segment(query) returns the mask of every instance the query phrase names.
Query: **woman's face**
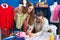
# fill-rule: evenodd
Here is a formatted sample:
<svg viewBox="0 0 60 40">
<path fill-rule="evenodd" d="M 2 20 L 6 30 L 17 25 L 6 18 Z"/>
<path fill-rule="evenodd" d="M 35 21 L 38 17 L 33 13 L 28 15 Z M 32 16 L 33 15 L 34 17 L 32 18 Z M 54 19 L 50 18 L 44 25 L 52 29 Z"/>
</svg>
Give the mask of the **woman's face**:
<svg viewBox="0 0 60 40">
<path fill-rule="evenodd" d="M 31 13 L 32 9 L 33 11 L 33 6 L 29 6 L 28 9 L 28 13 Z"/>
</svg>

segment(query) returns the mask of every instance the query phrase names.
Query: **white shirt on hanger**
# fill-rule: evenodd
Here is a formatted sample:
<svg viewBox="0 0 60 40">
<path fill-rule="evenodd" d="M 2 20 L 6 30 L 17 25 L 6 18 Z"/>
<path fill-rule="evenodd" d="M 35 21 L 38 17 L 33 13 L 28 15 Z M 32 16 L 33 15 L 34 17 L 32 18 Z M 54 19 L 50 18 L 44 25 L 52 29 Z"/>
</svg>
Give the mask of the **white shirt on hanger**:
<svg viewBox="0 0 60 40">
<path fill-rule="evenodd" d="M 54 11 L 57 4 L 57 2 L 54 2 L 54 5 L 50 6 L 51 15 L 50 20 L 50 22 L 55 23 L 59 23 L 59 18 L 58 21 L 54 21 L 52 20 L 53 14 Z"/>
<path fill-rule="evenodd" d="M 25 0 L 23 0 L 23 6 L 26 7 L 26 5 L 27 1 Z"/>
</svg>

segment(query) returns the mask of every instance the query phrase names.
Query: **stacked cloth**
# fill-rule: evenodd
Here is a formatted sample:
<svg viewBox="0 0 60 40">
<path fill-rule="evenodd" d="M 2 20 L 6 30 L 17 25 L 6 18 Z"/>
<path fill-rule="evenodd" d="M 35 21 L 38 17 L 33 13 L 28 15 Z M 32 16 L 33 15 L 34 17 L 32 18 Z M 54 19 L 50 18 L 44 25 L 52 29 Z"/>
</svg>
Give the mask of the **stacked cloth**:
<svg viewBox="0 0 60 40">
<path fill-rule="evenodd" d="M 10 36 L 10 37 L 3 39 L 6 40 L 49 40 L 46 38 L 48 38 L 50 33 L 44 33 L 43 35 L 39 35 L 39 36 L 26 38 L 14 36 Z"/>
<path fill-rule="evenodd" d="M 25 32 L 17 32 L 19 33 L 15 34 L 15 36 L 11 36 L 7 38 L 3 39 L 6 40 L 25 40 L 25 36 L 26 36 Z"/>
<path fill-rule="evenodd" d="M 2 40 L 25 40 L 25 38 L 22 38 L 14 36 L 11 36 Z"/>
</svg>

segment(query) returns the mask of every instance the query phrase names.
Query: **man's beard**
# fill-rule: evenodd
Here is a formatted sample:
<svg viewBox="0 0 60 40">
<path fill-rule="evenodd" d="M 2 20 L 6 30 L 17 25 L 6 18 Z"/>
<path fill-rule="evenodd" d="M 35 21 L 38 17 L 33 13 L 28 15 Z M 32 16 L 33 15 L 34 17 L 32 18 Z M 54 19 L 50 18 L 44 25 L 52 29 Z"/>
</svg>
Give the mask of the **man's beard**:
<svg viewBox="0 0 60 40">
<path fill-rule="evenodd" d="M 39 23 L 41 22 L 36 20 L 37 23 Z"/>
</svg>

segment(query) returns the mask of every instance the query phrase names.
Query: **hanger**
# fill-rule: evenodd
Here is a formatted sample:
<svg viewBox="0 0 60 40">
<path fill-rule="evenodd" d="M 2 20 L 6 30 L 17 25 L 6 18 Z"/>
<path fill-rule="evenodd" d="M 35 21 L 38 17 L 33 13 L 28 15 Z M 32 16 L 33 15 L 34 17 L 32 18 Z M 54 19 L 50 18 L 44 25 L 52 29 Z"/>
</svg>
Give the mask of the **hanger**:
<svg viewBox="0 0 60 40">
<path fill-rule="evenodd" d="M 4 3 L 0 5 L 4 8 L 8 8 L 8 4 Z"/>
<path fill-rule="evenodd" d="M 26 5 L 27 1 L 25 0 L 23 0 L 23 6 L 26 7 Z"/>
<path fill-rule="evenodd" d="M 38 1 L 41 2 L 41 0 Z"/>
</svg>

